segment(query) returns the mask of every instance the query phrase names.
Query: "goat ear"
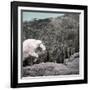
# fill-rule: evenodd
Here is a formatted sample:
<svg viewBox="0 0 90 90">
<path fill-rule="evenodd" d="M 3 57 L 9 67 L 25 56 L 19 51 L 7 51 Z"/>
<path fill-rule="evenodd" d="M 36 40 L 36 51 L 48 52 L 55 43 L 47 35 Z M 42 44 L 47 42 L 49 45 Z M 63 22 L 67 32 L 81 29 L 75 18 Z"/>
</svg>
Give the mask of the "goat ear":
<svg viewBox="0 0 90 90">
<path fill-rule="evenodd" d="M 40 44 L 40 47 L 44 50 L 46 50 L 46 47 L 42 44 Z"/>
</svg>

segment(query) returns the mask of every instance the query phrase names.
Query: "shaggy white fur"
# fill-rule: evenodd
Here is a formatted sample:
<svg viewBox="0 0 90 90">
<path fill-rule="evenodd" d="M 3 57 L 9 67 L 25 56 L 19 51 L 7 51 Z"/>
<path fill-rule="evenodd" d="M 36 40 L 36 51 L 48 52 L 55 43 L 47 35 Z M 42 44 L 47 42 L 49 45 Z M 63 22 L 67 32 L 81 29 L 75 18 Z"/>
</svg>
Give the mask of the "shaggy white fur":
<svg viewBox="0 0 90 90">
<path fill-rule="evenodd" d="M 23 59 L 24 61 L 26 57 L 27 58 L 31 56 L 35 57 L 35 59 L 36 57 L 35 62 L 39 56 L 39 53 L 37 52 L 35 52 L 38 47 L 40 47 L 42 50 L 43 53 L 46 49 L 45 45 L 43 44 L 41 40 L 32 39 L 28 39 L 24 41 L 23 44 Z"/>
</svg>

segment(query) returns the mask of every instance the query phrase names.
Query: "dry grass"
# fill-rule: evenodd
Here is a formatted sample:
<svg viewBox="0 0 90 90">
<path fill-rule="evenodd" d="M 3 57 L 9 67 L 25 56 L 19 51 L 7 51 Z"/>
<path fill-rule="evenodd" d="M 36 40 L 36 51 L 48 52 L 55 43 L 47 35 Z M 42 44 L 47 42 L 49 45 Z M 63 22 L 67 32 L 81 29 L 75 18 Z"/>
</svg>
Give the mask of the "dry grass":
<svg viewBox="0 0 90 90">
<path fill-rule="evenodd" d="M 79 73 L 79 58 L 74 59 L 72 62 L 68 62 L 66 65 L 62 64 L 61 64 L 50 62 L 45 63 L 35 64 L 31 66 L 23 67 L 23 75 L 24 77 L 29 76 L 34 76 L 32 77 L 37 76 L 45 76 L 58 75 L 64 75 L 77 74 Z"/>
</svg>

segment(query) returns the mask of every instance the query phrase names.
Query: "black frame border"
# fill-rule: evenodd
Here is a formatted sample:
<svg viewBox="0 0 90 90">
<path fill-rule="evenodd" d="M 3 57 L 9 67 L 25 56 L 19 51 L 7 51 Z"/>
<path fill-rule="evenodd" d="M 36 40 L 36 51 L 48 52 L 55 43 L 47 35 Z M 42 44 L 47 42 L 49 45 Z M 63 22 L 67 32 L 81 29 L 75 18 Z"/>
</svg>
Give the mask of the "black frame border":
<svg viewBox="0 0 90 90">
<path fill-rule="evenodd" d="M 12 3 L 11 1 L 11 44 L 10 42 L 11 46 L 11 88 L 25 87 L 29 87 L 42 86 L 46 86 L 61 85 L 76 84 L 80 84 L 87 83 L 88 81 L 88 63 L 87 65 L 88 61 L 87 58 L 88 56 L 88 52 L 87 54 L 88 50 L 87 52 L 88 42 L 87 43 L 88 39 L 87 37 L 88 30 L 87 30 L 88 25 L 87 21 L 88 17 L 88 7 L 83 5 L 75 5 L 59 4 L 44 3 L 26 2 L 13 1 Z M 25 83 L 18 83 L 18 23 L 17 25 L 18 19 L 18 7 L 20 6 L 33 7 L 37 7 L 52 8 L 56 8 L 71 9 L 84 10 L 84 79 L 82 80 L 76 80 L 60 81 L 55 81 L 45 82 Z"/>
</svg>

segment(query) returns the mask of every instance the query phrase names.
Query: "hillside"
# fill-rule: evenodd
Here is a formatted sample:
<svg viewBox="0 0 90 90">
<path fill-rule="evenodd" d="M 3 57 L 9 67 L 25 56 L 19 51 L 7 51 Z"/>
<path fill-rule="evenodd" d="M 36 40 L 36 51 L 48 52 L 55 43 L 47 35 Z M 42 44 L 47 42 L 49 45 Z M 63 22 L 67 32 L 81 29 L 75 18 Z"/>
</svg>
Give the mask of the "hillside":
<svg viewBox="0 0 90 90">
<path fill-rule="evenodd" d="M 33 77 L 38 76 L 51 76 L 55 75 L 53 76 L 58 75 L 70 75 L 79 74 L 79 53 L 75 53 L 75 54 L 71 56 L 68 60 L 69 61 L 65 61 L 67 62 L 63 64 L 59 63 L 61 64 L 50 62 L 43 63 L 35 64 L 31 66 L 24 67 L 22 68 L 23 70 L 22 76 L 25 77 L 29 76 Z"/>
<path fill-rule="evenodd" d="M 26 21 L 22 23 L 23 35 L 23 40 L 30 38 L 37 39 L 39 39 L 43 41 L 47 49 L 48 58 L 49 59 L 45 61 L 47 61 L 51 62 L 64 63 L 64 61 L 65 59 L 70 57 L 70 56 L 76 52 L 79 52 L 79 14 L 64 14 L 64 15 L 59 17 L 53 18 L 37 19 L 36 18 L 31 21 Z M 44 59 L 42 57 L 42 61 L 44 61 L 45 59 L 45 56 Z"/>
</svg>

